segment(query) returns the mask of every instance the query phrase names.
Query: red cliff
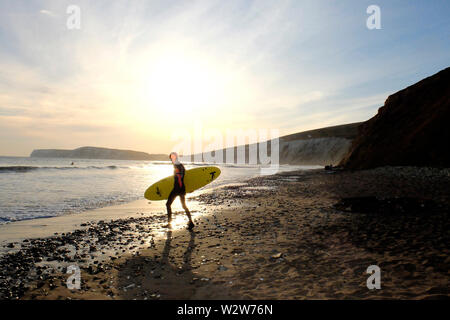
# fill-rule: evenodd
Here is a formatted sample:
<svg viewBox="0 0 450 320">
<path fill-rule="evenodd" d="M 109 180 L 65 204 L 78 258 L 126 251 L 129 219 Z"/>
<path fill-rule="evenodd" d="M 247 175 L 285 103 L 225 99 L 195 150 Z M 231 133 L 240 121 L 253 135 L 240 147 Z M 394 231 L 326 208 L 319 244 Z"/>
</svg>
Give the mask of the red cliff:
<svg viewBox="0 0 450 320">
<path fill-rule="evenodd" d="M 450 167 L 450 67 L 437 73 L 388 97 L 383 107 L 379 109 L 376 115 L 361 125 L 357 136 L 353 142 L 349 152 L 341 161 L 341 165 L 349 169 L 364 169 L 382 166 L 417 166 Z"/>
</svg>

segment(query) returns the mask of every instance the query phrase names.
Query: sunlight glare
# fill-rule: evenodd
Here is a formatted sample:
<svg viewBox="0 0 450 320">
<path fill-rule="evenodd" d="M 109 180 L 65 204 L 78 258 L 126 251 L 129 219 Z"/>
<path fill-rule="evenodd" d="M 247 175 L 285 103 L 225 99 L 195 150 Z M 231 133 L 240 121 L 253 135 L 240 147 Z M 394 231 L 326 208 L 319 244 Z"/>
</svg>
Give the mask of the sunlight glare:
<svg viewBox="0 0 450 320">
<path fill-rule="evenodd" d="M 146 76 L 145 87 L 147 104 L 161 112 L 162 111 L 166 112 L 170 115 L 186 116 L 200 112 L 205 112 L 210 108 L 216 108 L 218 104 L 217 102 L 223 100 L 224 96 L 223 88 L 226 84 L 223 75 L 211 64 L 180 53 L 181 54 L 169 54 L 158 58 L 150 67 Z"/>
</svg>

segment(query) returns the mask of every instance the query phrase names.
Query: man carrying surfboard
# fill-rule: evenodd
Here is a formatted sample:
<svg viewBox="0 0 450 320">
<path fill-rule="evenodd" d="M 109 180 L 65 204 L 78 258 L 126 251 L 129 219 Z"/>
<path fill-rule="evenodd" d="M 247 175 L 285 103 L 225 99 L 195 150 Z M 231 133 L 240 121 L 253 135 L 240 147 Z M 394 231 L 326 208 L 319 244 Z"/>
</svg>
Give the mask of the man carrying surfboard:
<svg viewBox="0 0 450 320">
<path fill-rule="evenodd" d="M 170 228 L 171 224 L 172 216 L 171 205 L 176 197 L 180 195 L 180 199 L 183 209 L 184 209 L 189 220 L 188 227 L 189 230 L 193 229 L 195 225 L 192 220 L 190 212 L 186 205 L 185 200 L 186 190 L 184 182 L 185 170 L 184 166 L 180 162 L 178 158 L 178 154 L 176 152 L 172 152 L 169 156 L 171 160 L 174 167 L 174 186 L 167 200 L 166 205 L 168 216 L 168 225 Z"/>
</svg>

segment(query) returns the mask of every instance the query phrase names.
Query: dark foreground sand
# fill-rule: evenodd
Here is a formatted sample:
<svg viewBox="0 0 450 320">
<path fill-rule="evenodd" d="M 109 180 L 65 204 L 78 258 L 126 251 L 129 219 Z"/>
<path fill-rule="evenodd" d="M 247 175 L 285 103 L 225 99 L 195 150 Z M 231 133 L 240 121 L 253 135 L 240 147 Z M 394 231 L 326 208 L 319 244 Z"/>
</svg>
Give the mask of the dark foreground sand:
<svg viewBox="0 0 450 320">
<path fill-rule="evenodd" d="M 180 211 L 177 220 L 183 224 L 183 228 L 170 231 L 160 228 L 165 218 L 164 211 L 157 215 L 94 223 L 81 230 L 44 239 L 37 239 L 22 243 L 22 249 L 4 256 L 0 260 L 0 297 L 10 299 L 235 299 L 439 299 L 450 297 L 449 282 L 449 235 L 450 179 L 449 170 L 407 168 L 383 168 L 359 172 L 327 171 L 292 172 L 249 180 L 246 185 L 225 187 L 199 196 L 200 205 L 194 215 L 197 226 L 193 233 L 184 229 L 185 219 Z M 81 290 L 69 290 L 66 286 L 66 266 L 77 263 L 81 268 Z M 367 269 L 371 264 L 381 267 L 381 290 L 369 290 L 366 285 Z"/>
</svg>

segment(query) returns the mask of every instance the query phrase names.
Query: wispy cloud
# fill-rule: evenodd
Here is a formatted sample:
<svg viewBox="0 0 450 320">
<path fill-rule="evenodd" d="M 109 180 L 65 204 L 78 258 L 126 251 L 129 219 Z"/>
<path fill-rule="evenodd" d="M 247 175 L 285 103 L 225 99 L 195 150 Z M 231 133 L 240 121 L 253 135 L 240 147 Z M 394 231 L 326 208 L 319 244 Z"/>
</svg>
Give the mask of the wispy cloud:
<svg viewBox="0 0 450 320">
<path fill-rule="evenodd" d="M 46 15 L 51 17 L 55 17 L 58 16 L 54 13 L 48 10 L 43 9 L 42 8 L 39 12 L 44 15 Z"/>
<path fill-rule="evenodd" d="M 445 14 L 450 8 L 450 3 L 425 3 L 408 8 L 390 1 L 381 0 L 383 30 L 370 31 L 365 27 L 366 9 L 370 2 L 266 1 L 79 1 L 82 22 L 80 31 L 66 29 L 67 7 L 72 1 L 58 0 L 0 3 L 0 126 L 6 137 L 17 140 L 15 144 L 0 144 L 0 154 L 27 154 L 39 142 L 61 146 L 70 141 L 72 145 L 107 144 L 109 138 L 117 147 L 132 148 L 152 152 L 163 152 L 168 146 L 167 129 L 174 125 L 192 129 L 192 119 L 203 121 L 203 125 L 223 128 L 276 127 L 286 134 L 322 126 L 363 120 L 373 115 L 388 95 L 447 66 L 450 57 L 449 22 Z M 152 72 L 165 64 L 169 71 L 157 73 L 168 83 L 178 83 L 178 93 L 161 87 L 162 79 L 154 79 Z M 175 65 L 186 70 L 197 70 L 192 76 L 180 75 L 169 65 Z M 161 101 L 165 99 L 179 105 L 177 113 L 168 110 Z M 198 96 L 189 103 L 189 90 L 183 90 L 183 83 Z M 165 97 L 156 91 L 167 90 Z"/>
</svg>

